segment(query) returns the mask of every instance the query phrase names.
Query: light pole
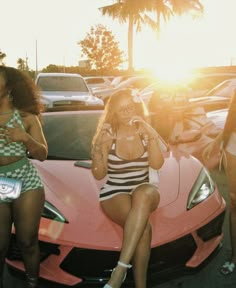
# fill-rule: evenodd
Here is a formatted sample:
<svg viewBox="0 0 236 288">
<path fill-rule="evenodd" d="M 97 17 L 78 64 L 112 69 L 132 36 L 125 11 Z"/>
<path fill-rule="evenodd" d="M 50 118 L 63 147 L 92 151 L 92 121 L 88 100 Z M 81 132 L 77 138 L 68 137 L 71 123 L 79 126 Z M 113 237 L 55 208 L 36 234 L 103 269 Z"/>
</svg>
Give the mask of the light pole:
<svg viewBox="0 0 236 288">
<path fill-rule="evenodd" d="M 35 78 L 37 76 L 38 72 L 38 53 L 37 49 L 38 51 L 37 46 L 37 38 L 36 40 L 36 48 L 35 46 L 36 50 L 36 60 L 35 58 L 36 63 L 34 64 L 36 64 L 35 73 Z"/>
</svg>

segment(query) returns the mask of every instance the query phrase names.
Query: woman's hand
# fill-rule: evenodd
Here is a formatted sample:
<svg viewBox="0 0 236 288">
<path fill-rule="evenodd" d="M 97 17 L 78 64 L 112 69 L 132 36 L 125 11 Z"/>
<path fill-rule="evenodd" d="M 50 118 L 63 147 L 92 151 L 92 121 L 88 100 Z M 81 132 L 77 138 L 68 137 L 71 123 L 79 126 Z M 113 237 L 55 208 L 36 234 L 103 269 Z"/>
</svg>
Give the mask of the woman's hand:
<svg viewBox="0 0 236 288">
<path fill-rule="evenodd" d="M 148 138 L 158 137 L 158 135 L 155 129 L 147 122 L 141 117 L 139 116 L 133 116 L 131 120 L 130 121 L 130 125 L 132 125 L 137 122 L 141 124 L 140 127 L 142 131 L 141 132 Z"/>
<path fill-rule="evenodd" d="M 22 128 L 15 120 L 13 124 L 15 126 L 11 127 L 6 127 L 3 129 L 3 133 L 0 134 L 3 135 L 6 141 L 5 145 L 7 145 L 12 142 L 26 142 L 27 140 L 27 135 L 28 133 L 23 129 Z"/>
</svg>

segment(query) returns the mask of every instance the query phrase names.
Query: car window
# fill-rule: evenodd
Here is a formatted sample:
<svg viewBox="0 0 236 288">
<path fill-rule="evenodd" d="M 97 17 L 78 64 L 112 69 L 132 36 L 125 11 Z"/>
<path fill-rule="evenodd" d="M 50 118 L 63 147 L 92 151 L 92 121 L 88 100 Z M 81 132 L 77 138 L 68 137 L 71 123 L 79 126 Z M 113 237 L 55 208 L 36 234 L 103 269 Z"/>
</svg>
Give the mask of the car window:
<svg viewBox="0 0 236 288">
<path fill-rule="evenodd" d="M 37 84 L 42 91 L 75 91 L 88 92 L 88 88 L 85 83 L 84 79 L 79 77 L 66 77 L 58 76 L 55 76 L 51 77 L 39 77 Z"/>
<path fill-rule="evenodd" d="M 57 160 L 61 159 L 68 160 L 87 160 L 91 159 L 91 143 L 96 131 L 98 121 L 102 112 L 96 111 L 92 113 L 80 113 L 72 112 L 66 113 L 62 112 L 57 114 L 53 113 L 44 113 L 43 116 L 43 125 L 42 123 L 44 133 L 48 146 L 48 159 L 53 159 Z M 164 140 L 160 138 L 160 144 L 163 151 L 167 151 L 167 145 Z"/>
<path fill-rule="evenodd" d="M 73 113 L 61 113 L 57 114 L 49 113 L 44 113 L 43 118 L 43 129 L 48 145 L 48 159 L 64 159 L 81 160 L 85 160 L 90 159 L 91 142 L 95 132 L 98 120 L 100 116 L 100 112 L 88 113 L 80 114 L 71 112 Z"/>
<path fill-rule="evenodd" d="M 231 96 L 233 92 L 236 88 L 236 81 L 230 81 L 226 80 L 215 87 L 209 91 L 206 95 L 209 96 L 218 96 L 231 97 Z"/>
</svg>

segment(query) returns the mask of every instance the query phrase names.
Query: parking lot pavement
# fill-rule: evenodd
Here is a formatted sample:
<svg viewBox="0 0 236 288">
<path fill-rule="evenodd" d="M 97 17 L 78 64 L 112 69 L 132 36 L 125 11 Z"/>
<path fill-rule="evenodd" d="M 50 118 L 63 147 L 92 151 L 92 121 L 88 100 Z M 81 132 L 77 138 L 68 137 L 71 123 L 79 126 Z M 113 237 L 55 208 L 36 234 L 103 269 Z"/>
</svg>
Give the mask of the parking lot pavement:
<svg viewBox="0 0 236 288">
<path fill-rule="evenodd" d="M 223 243 L 222 247 L 219 252 L 216 256 L 209 264 L 196 274 L 189 276 L 183 277 L 160 284 L 150 288 L 236 288 L 236 270 L 232 275 L 226 276 L 221 275 L 219 271 L 219 267 L 229 258 L 231 251 L 229 235 L 229 215 L 227 210 L 224 223 L 224 236 Z M 212 174 L 216 181 L 219 189 L 228 204 L 227 187 L 226 178 L 224 172 L 214 171 Z M 24 282 L 16 279 L 10 276 L 5 268 L 5 282 L 7 279 L 7 284 L 3 287 L 10 288 L 24 288 Z M 40 288 L 49 288 L 53 287 L 51 286 L 40 285 Z"/>
</svg>

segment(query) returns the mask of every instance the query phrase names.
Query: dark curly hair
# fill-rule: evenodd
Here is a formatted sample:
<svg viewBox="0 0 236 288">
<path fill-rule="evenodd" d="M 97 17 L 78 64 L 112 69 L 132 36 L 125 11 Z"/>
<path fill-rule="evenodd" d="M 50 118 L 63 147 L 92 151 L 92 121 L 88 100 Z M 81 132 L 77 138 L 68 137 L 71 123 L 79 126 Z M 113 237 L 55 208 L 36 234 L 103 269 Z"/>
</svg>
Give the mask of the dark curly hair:
<svg viewBox="0 0 236 288">
<path fill-rule="evenodd" d="M 14 107 L 20 110 L 34 114 L 39 115 L 43 110 L 43 105 L 40 104 L 40 91 L 34 82 L 29 75 L 24 72 L 12 67 L 9 67 L 0 65 L 0 73 L 6 82 L 6 88 L 10 93 L 12 97 L 12 103 Z"/>
</svg>

